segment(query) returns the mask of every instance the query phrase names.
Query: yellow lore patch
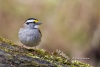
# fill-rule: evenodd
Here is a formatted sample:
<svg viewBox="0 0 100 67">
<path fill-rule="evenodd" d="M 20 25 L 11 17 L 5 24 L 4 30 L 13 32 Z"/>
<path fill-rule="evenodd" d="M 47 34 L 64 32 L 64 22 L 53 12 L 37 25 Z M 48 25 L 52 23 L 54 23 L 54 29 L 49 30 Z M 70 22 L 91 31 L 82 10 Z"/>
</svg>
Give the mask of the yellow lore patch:
<svg viewBox="0 0 100 67">
<path fill-rule="evenodd" d="M 35 23 L 39 22 L 37 21 L 39 20 L 34 20 Z"/>
</svg>

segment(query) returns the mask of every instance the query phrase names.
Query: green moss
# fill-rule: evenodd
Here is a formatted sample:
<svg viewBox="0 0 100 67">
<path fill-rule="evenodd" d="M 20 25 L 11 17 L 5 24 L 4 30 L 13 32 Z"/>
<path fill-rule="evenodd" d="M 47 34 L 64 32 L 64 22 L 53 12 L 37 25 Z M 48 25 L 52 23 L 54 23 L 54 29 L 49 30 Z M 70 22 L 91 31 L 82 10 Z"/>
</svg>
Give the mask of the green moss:
<svg viewBox="0 0 100 67">
<path fill-rule="evenodd" d="M 22 61 L 25 62 L 27 61 L 22 60 L 21 57 L 21 56 L 25 56 L 30 57 L 35 59 L 42 60 L 40 61 L 41 63 L 41 64 L 38 64 L 37 62 L 33 61 L 30 63 L 25 64 L 28 65 L 35 65 L 35 67 L 38 67 L 38 65 L 46 67 L 45 66 L 45 64 L 42 64 L 43 63 L 45 62 L 46 63 L 52 64 L 56 67 L 63 67 L 63 65 L 71 67 L 92 67 L 88 64 L 87 64 L 77 61 L 72 61 L 68 58 L 67 57 L 63 52 L 59 50 L 57 53 L 56 51 L 52 53 L 45 51 L 47 50 L 41 49 L 34 49 L 28 50 L 30 49 L 21 48 L 17 46 L 14 46 L 14 45 L 10 40 L 0 37 L 0 42 L 6 43 L 8 44 L 4 44 L 0 46 L 0 50 L 10 53 L 5 55 L 10 59 L 13 59 L 13 56 L 18 56 L 21 58 L 17 58 L 17 59 Z M 10 55 L 11 54 L 13 55 Z"/>
<path fill-rule="evenodd" d="M 13 42 L 0 36 L 0 42 L 6 43 L 11 45 L 15 45 Z"/>
<path fill-rule="evenodd" d="M 75 60 L 76 61 L 72 61 L 72 63 L 71 67 L 93 67 L 88 64 L 80 62 Z"/>
</svg>

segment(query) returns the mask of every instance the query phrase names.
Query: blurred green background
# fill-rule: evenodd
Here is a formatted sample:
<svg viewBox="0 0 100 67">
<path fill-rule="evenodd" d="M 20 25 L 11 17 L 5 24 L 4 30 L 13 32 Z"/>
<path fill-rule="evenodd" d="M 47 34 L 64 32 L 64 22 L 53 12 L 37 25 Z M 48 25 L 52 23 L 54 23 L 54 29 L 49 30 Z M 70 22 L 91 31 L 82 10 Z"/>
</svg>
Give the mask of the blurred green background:
<svg viewBox="0 0 100 67">
<path fill-rule="evenodd" d="M 36 47 L 41 48 L 51 52 L 57 50 L 55 49 L 59 49 L 61 50 L 68 55 L 73 58 L 79 57 L 80 58 L 86 58 L 88 57 L 84 57 L 88 54 L 88 52 L 96 48 L 100 45 L 99 41 L 100 39 L 100 23 L 99 25 L 100 19 L 100 4 L 99 0 L 0 0 L 0 36 L 7 38 L 13 41 L 14 41 L 14 43 L 21 45 L 21 44 L 18 38 L 18 33 L 19 29 L 25 21 L 27 19 L 31 17 L 37 18 L 39 21 L 43 23 L 40 27 L 40 29 L 42 33 L 42 40 L 39 46 Z M 96 61 L 92 60 L 95 59 L 96 58 L 90 58 L 90 56 L 88 60 L 80 60 L 78 61 L 86 62 L 91 60 L 93 61 L 89 62 L 91 65 L 98 65 Z M 100 61 L 100 59 L 99 61 L 98 64 Z M 99 49 L 98 51 L 100 51 Z"/>
</svg>

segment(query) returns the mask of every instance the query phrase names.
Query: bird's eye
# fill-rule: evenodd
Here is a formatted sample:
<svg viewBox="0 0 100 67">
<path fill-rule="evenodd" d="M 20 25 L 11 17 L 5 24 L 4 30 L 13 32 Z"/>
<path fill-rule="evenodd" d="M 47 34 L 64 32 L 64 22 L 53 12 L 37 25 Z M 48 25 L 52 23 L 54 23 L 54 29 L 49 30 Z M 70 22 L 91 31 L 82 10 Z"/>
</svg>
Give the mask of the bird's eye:
<svg viewBox="0 0 100 67">
<path fill-rule="evenodd" d="M 28 25 L 29 25 L 29 23 L 25 23 Z"/>
</svg>

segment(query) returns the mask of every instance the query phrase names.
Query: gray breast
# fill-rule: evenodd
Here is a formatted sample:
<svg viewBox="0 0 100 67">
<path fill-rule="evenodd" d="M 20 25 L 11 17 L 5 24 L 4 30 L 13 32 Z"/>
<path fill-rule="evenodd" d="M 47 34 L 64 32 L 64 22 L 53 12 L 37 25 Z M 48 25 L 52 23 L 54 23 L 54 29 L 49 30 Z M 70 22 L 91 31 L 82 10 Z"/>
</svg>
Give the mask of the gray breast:
<svg viewBox="0 0 100 67">
<path fill-rule="evenodd" d="M 24 45 L 28 46 L 32 47 L 30 46 L 35 46 L 39 45 L 39 43 L 41 40 L 41 36 L 38 29 L 22 29 L 22 27 L 19 31 L 19 39 Z"/>
</svg>

